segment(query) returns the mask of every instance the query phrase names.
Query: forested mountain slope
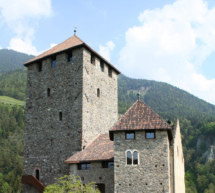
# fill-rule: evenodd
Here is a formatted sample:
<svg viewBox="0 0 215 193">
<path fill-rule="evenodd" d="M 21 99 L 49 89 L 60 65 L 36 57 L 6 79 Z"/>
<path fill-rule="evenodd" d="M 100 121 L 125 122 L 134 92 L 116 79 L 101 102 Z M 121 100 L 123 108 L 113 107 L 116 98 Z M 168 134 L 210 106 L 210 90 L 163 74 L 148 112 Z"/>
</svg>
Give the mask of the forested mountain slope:
<svg viewBox="0 0 215 193">
<path fill-rule="evenodd" d="M 155 111 L 159 113 L 164 119 L 173 121 L 177 118 L 180 119 L 186 165 L 186 183 L 187 193 L 214 193 L 215 185 L 215 161 L 206 162 L 202 157 L 203 154 L 208 151 L 208 147 L 213 143 L 215 136 L 215 106 L 205 102 L 184 91 L 165 83 L 158 82 L 154 81 L 133 79 L 120 75 L 118 87 L 119 109 L 120 114 L 124 113 L 137 99 L 137 93 L 140 89 L 141 99 Z M 21 185 L 20 181 L 22 173 L 23 140 L 24 126 L 24 106 L 15 106 L 0 104 L 0 161 L 0 192 L 20 192 L 21 188 Z M 26 84 L 26 70 L 21 69 L 12 72 L 8 72 L 0 75 L 0 96 L 9 96 L 18 99 L 25 100 Z"/>
<path fill-rule="evenodd" d="M 4 49 L 0 49 L 0 73 L 5 72 L 6 72 L 20 68 L 23 68 L 23 63 L 24 63 L 33 57 L 33 55 L 29 55 L 12 50 Z"/>
</svg>

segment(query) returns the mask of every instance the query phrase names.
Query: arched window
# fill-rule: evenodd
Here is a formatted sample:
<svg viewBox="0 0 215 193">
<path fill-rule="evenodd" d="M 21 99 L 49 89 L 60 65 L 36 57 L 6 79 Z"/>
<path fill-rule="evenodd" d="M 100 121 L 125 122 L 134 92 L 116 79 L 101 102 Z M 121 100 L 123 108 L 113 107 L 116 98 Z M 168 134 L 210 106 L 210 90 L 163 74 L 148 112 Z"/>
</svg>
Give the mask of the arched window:
<svg viewBox="0 0 215 193">
<path fill-rule="evenodd" d="M 139 152 L 135 151 L 133 153 L 133 165 L 138 165 L 138 153 Z"/>
<path fill-rule="evenodd" d="M 126 161 L 127 165 L 138 165 L 139 163 L 139 158 L 137 150 L 127 150 L 126 153 Z"/>
<path fill-rule="evenodd" d="M 132 163 L 132 155 L 131 151 L 127 151 L 126 155 L 127 157 L 127 165 L 131 165 Z"/>
</svg>

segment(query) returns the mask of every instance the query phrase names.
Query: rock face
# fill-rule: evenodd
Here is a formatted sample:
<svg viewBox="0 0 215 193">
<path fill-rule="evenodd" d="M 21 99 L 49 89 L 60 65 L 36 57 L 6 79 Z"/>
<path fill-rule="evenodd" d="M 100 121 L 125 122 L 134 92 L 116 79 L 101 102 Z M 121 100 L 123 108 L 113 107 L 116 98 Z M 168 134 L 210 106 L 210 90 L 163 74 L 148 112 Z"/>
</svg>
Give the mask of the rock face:
<svg viewBox="0 0 215 193">
<path fill-rule="evenodd" d="M 197 150 L 202 152 L 201 161 L 205 163 L 206 163 L 215 159 L 215 139 L 211 137 L 207 137 L 201 136 L 198 138 L 197 145 Z"/>
<path fill-rule="evenodd" d="M 26 113 L 25 147 L 24 154 L 24 175 L 33 175 L 39 179 L 45 186 L 54 182 L 54 178 L 68 174 L 68 166 L 64 163 L 67 158 L 76 152 L 81 150 L 96 138 L 99 133 L 108 133 L 109 128 L 117 121 L 118 114 L 117 83 L 117 76 L 119 72 L 114 69 L 110 64 L 105 63 L 104 60 L 94 53 L 84 45 L 80 46 L 41 58 L 31 63 L 28 67 Z M 24 188 L 26 192 L 30 193 L 36 190 L 27 184 Z"/>
</svg>

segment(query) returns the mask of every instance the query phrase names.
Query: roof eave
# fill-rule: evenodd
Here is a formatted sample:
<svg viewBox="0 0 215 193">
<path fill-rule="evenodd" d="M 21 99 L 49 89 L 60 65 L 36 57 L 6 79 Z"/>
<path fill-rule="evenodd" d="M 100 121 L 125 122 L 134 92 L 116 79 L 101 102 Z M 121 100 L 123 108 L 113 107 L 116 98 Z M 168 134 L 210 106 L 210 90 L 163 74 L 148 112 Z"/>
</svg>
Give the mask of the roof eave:
<svg viewBox="0 0 215 193">
<path fill-rule="evenodd" d="M 74 161 L 67 161 L 66 159 L 65 163 L 68 164 L 76 164 L 90 162 L 95 162 L 106 161 L 110 161 L 114 160 L 114 157 L 111 158 L 107 159 L 109 158 L 105 159 L 91 160 L 82 160 L 76 161 L 78 160 Z"/>
</svg>

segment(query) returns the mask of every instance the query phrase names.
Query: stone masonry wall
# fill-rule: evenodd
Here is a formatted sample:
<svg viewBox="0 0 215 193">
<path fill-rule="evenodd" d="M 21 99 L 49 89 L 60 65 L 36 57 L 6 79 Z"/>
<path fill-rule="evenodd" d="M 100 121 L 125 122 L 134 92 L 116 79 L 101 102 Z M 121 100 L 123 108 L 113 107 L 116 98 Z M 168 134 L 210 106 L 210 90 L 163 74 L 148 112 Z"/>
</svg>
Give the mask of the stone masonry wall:
<svg viewBox="0 0 215 193">
<path fill-rule="evenodd" d="M 133 192 L 138 193 L 155 193 L 159 192 L 170 193 L 170 183 L 169 148 L 169 141 L 167 131 L 156 131 L 156 139 L 145 139 L 145 131 L 136 131 L 136 138 L 133 140 L 125 140 L 125 132 L 114 132 L 114 177 L 115 193 L 129 193 Z M 136 150 L 139 154 L 139 165 L 126 165 L 126 150 Z"/>
<path fill-rule="evenodd" d="M 83 146 L 85 146 L 91 142 L 100 134 L 108 133 L 109 129 L 114 125 L 118 118 L 118 105 L 117 82 L 117 74 L 113 69 L 112 73 L 112 77 L 109 77 L 108 72 L 108 67 L 105 63 L 104 67 L 104 71 L 103 73 L 100 67 L 100 60 L 97 58 L 95 58 L 95 64 L 91 64 L 91 56 L 90 52 L 85 49 L 83 55 L 84 55 L 83 76 Z M 97 96 L 97 89 L 101 90 L 100 91 L 100 97 Z"/>
<path fill-rule="evenodd" d="M 24 175 L 34 175 L 35 169 L 39 169 L 40 173 L 40 180 L 45 186 L 54 182 L 54 178 L 67 174 L 68 170 L 67 165 L 63 162 L 75 152 L 80 151 L 81 149 L 81 142 L 82 136 L 81 132 L 82 124 L 82 99 L 83 73 L 82 69 L 83 63 L 83 48 L 73 50 L 73 62 L 67 62 L 67 53 L 62 53 L 57 55 L 57 66 L 54 68 L 51 67 L 51 58 L 42 59 L 42 71 L 38 73 L 38 67 L 36 63 L 29 66 L 28 69 L 27 92 L 26 111 L 25 149 L 24 152 Z M 29 186 L 25 186 L 25 192 L 31 193 Z M 47 88 L 50 88 L 50 96 L 47 96 Z M 59 118 L 59 112 L 62 112 L 62 122 Z"/>
<path fill-rule="evenodd" d="M 174 151 L 173 155 L 174 163 L 174 193 L 185 193 L 185 171 L 184 162 L 183 149 L 182 145 L 181 136 L 180 130 L 179 121 L 177 120 L 174 130 L 173 134 L 174 140 L 173 138 L 174 142 L 173 147 Z"/>
<path fill-rule="evenodd" d="M 91 162 L 91 168 L 88 170 L 78 170 L 77 168 L 77 164 L 71 164 L 70 167 L 70 174 L 74 175 L 75 176 L 79 176 L 83 184 L 88 183 L 94 182 L 98 184 L 105 184 L 105 193 L 113 193 L 114 191 L 114 169 L 112 168 L 102 168 L 102 163 L 100 162 Z"/>
</svg>

